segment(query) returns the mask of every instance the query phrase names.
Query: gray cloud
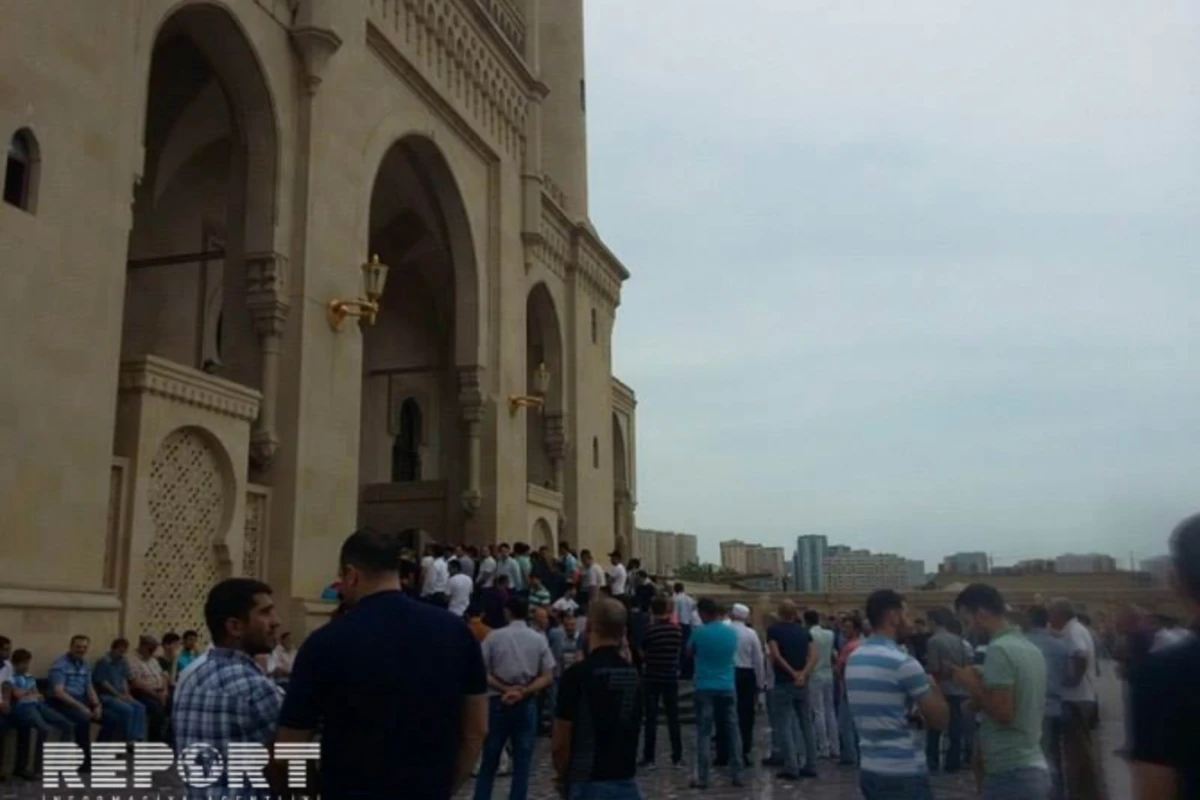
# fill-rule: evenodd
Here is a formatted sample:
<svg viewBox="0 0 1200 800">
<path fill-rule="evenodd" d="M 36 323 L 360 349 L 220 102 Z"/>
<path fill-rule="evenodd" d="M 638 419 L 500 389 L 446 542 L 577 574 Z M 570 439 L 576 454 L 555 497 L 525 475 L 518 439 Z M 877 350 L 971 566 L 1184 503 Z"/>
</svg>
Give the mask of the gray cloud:
<svg viewBox="0 0 1200 800">
<path fill-rule="evenodd" d="M 984 548 L 1005 560 L 1089 549 L 1144 556 L 1161 552 L 1170 522 L 1196 509 L 1200 379 L 1195 299 L 1200 291 L 1200 94 L 1200 6 L 1190 2 L 904 3 L 797 0 L 595 0 L 587 5 L 592 218 L 632 271 L 617 328 L 617 370 L 639 393 L 639 521 L 698 532 L 707 557 L 726 535 L 790 545 L 798 533 L 822 532 L 857 545 L 935 561 L 953 549 Z"/>
</svg>

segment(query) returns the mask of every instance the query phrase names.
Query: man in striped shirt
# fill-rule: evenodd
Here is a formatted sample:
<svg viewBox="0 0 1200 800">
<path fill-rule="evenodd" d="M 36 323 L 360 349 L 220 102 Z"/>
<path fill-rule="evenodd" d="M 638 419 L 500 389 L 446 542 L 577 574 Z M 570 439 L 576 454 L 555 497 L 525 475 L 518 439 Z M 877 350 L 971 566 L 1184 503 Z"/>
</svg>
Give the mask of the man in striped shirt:
<svg viewBox="0 0 1200 800">
<path fill-rule="evenodd" d="M 860 788 L 866 800 L 883 800 L 901 796 L 909 800 L 930 800 L 932 796 L 923 737 L 914 720 L 913 708 L 918 709 L 925 725 L 937 730 L 945 729 L 949 716 L 948 706 L 940 691 L 915 659 L 900 649 L 897 642 L 909 633 L 910 626 L 904 599 L 893 590 L 878 590 L 867 599 L 867 614 L 873 633 L 856 648 L 847 661 L 846 678 L 849 705 L 859 737 L 860 757 Z"/>
<path fill-rule="evenodd" d="M 660 698 L 666 713 L 673 765 L 678 766 L 682 764 L 682 746 L 679 715 L 678 690 L 680 656 L 683 644 L 683 635 L 679 626 L 671 622 L 670 607 L 665 597 L 659 595 L 650 602 L 653 621 L 643 634 L 640 647 L 643 670 L 643 688 L 645 707 L 645 730 L 642 766 L 652 766 L 655 762 L 658 706 Z"/>
</svg>

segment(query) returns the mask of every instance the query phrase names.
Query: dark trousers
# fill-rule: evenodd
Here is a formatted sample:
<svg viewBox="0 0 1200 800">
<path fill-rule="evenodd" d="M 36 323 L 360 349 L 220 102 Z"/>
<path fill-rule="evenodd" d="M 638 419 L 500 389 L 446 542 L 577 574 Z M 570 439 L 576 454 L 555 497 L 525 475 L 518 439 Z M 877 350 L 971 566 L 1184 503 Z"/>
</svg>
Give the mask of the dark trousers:
<svg viewBox="0 0 1200 800">
<path fill-rule="evenodd" d="M 949 695 L 945 697 L 949 710 L 949 720 L 946 733 L 948 743 L 944 769 L 948 772 L 956 772 L 961 768 L 963 751 L 963 720 L 962 707 L 963 697 Z M 928 728 L 926 747 L 927 764 L 930 770 L 937 771 L 941 762 L 941 746 L 942 732 Z"/>
<path fill-rule="evenodd" d="M 658 721 L 658 709 L 660 698 L 666 715 L 668 731 L 670 739 L 672 764 L 682 761 L 682 745 L 679 715 L 678 681 L 657 682 L 646 681 L 644 685 L 645 707 L 643 761 L 655 762 Z"/>
<path fill-rule="evenodd" d="M 692 680 L 694 676 L 694 660 L 688 653 L 688 646 L 692 626 L 688 625 L 680 624 L 683 646 L 681 650 L 680 665 L 680 678 L 683 680 Z"/>
<path fill-rule="evenodd" d="M 742 756 L 748 759 L 751 753 L 754 733 L 755 716 L 758 685 L 755 671 L 751 668 L 738 668 L 735 673 L 737 712 L 742 748 Z"/>
<path fill-rule="evenodd" d="M 1063 702 L 1063 715 L 1064 782 L 1068 798 L 1072 800 L 1105 800 L 1107 792 L 1101 765 L 1096 752 L 1097 744 L 1094 734 L 1098 719 L 1098 705 L 1094 702 Z"/>
<path fill-rule="evenodd" d="M 168 705 L 163 703 L 154 695 L 135 689 L 132 695 L 146 708 L 147 728 L 147 737 L 149 741 L 170 742 L 170 728 L 167 724 L 168 714 Z M 168 695 L 168 704 L 171 699 Z"/>
</svg>

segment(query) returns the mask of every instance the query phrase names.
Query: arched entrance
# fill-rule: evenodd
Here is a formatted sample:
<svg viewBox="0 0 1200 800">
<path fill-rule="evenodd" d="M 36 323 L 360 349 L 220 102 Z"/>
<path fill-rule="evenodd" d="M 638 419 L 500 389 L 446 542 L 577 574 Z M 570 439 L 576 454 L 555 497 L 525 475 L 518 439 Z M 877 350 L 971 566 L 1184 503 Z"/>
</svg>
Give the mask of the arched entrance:
<svg viewBox="0 0 1200 800">
<path fill-rule="evenodd" d="M 526 315 L 527 327 L 526 356 L 527 394 L 532 393 L 535 384 L 534 373 L 543 363 L 551 375 L 549 388 L 543 408 L 526 408 L 527 483 L 559 493 L 563 491 L 563 465 L 565 454 L 565 434 L 562 418 L 564 373 L 562 334 L 554 301 L 546 285 L 538 282 L 528 294 Z"/>
<path fill-rule="evenodd" d="M 629 466 L 625 432 L 617 415 L 613 413 L 612 422 L 613 484 L 614 494 L 614 536 L 617 549 L 628 558 L 633 534 L 633 503 L 631 487 L 629 483 Z"/>
<path fill-rule="evenodd" d="M 395 143 L 385 154 L 377 172 L 370 199 L 368 252 L 376 255 L 391 268 L 375 326 L 363 325 L 363 384 L 360 441 L 360 523 L 384 530 L 422 529 L 433 541 L 456 542 L 464 539 L 464 522 L 473 509 L 462 501 L 472 482 L 470 429 L 464 426 L 468 403 L 462 403 L 460 353 L 472 353 L 478 328 L 475 306 L 475 268 L 465 212 L 452 175 L 442 155 L 429 140 L 411 135 Z"/>
<path fill-rule="evenodd" d="M 557 553 L 554 532 L 549 522 L 543 517 L 539 517 L 536 521 L 531 531 L 530 542 L 531 546 L 535 551 L 544 546 L 548 547 L 551 553 Z"/>
<path fill-rule="evenodd" d="M 229 570 L 260 569 L 266 525 L 265 507 L 248 512 L 250 472 L 266 483 L 276 446 L 273 390 L 260 399 L 258 392 L 272 385 L 287 304 L 282 261 L 274 247 L 279 141 L 271 93 L 255 52 L 235 17 L 219 6 L 198 2 L 184 6 L 161 24 L 150 58 L 143 135 L 143 174 L 135 189 L 123 308 L 118 408 L 113 451 L 122 460 L 133 511 L 123 522 L 111 560 L 113 583 L 123 589 L 127 633 L 197 627 L 197 610 L 190 598 L 218 576 L 214 562 Z M 230 465 L 217 481 L 213 453 L 223 453 Z M 179 553 L 187 553 L 185 565 L 170 562 Z"/>
</svg>

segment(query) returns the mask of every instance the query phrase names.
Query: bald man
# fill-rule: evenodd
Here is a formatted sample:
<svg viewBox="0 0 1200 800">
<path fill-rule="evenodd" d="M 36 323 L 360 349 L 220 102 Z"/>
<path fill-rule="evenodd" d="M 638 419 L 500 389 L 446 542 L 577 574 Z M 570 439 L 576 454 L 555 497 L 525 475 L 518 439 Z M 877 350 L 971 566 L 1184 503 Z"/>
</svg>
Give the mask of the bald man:
<svg viewBox="0 0 1200 800">
<path fill-rule="evenodd" d="M 587 625 L 588 653 L 583 661 L 568 669 L 561 678 L 552 735 L 552 753 L 555 781 L 564 797 L 608 797 L 641 798 L 636 782 L 638 735 L 642 702 L 638 672 L 622 653 L 627 637 L 627 610 L 622 602 L 603 596 L 591 600 Z"/>
</svg>

